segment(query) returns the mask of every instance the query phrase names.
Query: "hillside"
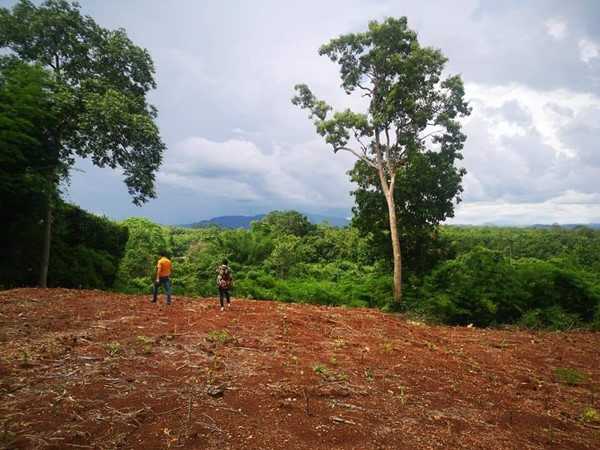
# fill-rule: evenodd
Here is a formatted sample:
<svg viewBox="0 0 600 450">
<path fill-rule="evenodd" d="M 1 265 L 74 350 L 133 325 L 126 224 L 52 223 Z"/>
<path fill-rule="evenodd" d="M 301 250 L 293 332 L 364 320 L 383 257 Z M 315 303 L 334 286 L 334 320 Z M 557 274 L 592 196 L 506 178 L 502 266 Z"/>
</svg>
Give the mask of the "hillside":
<svg viewBox="0 0 600 450">
<path fill-rule="evenodd" d="M 149 304 L 148 298 L 95 291 L 20 289 L 0 293 L 0 448 L 16 448 L 353 449 L 477 448 L 482 449 L 593 449 L 600 443 L 600 423 L 581 419 L 586 408 L 600 409 L 600 357 L 600 333 L 545 333 L 428 326 L 374 310 L 338 308 L 235 299 L 232 309 L 220 314 L 215 299 L 176 298 L 173 307 Z"/>
</svg>

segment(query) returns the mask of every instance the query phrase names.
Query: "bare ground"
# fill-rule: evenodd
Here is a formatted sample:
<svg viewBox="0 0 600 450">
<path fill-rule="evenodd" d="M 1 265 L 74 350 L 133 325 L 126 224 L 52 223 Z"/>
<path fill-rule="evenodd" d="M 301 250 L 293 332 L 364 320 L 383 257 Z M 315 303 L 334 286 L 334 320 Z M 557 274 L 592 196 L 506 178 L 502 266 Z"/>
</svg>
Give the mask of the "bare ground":
<svg viewBox="0 0 600 450">
<path fill-rule="evenodd" d="M 335 308 L 234 299 L 232 309 L 220 313 L 215 299 L 175 298 L 173 306 L 150 304 L 149 298 L 96 291 L 22 289 L 0 292 L 0 448 L 195 449 L 481 449 L 600 449 L 600 423 L 581 418 L 586 408 L 600 409 L 600 333 L 551 333 L 428 326 L 374 310 Z M 569 369 L 579 377 L 571 381 L 560 378 L 556 369 Z"/>
</svg>

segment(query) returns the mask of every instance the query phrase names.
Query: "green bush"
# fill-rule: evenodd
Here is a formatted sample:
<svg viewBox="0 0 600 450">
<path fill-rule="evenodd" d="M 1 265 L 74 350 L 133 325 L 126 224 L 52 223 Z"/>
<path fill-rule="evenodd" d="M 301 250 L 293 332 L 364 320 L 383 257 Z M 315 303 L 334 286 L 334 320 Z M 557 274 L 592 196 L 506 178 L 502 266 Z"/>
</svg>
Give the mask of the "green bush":
<svg viewBox="0 0 600 450">
<path fill-rule="evenodd" d="M 531 258 L 514 261 L 499 252 L 477 247 L 469 252 L 441 265 L 425 278 L 421 294 L 422 300 L 417 308 L 434 319 L 444 323 L 465 325 L 471 323 L 480 326 L 517 322 L 532 328 L 568 329 L 586 322 L 591 322 L 600 299 L 597 289 L 583 273 L 560 266 L 560 260 L 542 261 Z"/>
<path fill-rule="evenodd" d="M 519 321 L 519 325 L 525 328 L 536 330 L 546 329 L 555 330 L 568 330 L 583 324 L 579 316 L 575 314 L 566 312 L 559 306 L 557 305 L 545 309 L 535 309 L 525 312 Z"/>
</svg>

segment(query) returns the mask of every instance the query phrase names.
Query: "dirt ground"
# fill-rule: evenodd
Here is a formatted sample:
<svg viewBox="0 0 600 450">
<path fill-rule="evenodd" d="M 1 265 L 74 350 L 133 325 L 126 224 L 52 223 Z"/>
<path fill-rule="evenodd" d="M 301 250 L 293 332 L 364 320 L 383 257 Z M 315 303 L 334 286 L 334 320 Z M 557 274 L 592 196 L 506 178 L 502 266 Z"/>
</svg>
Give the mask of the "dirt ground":
<svg viewBox="0 0 600 450">
<path fill-rule="evenodd" d="M 600 449 L 600 422 L 583 418 L 590 407 L 600 411 L 600 333 L 535 333 L 511 330 L 483 330 L 471 328 L 433 327 L 374 310 L 337 308 L 234 299 L 232 308 L 220 313 L 216 299 L 174 298 L 174 305 L 150 304 L 149 297 L 120 295 L 98 291 L 21 289 L 0 292 L 0 448 L 191 449 L 583 449 Z"/>
</svg>

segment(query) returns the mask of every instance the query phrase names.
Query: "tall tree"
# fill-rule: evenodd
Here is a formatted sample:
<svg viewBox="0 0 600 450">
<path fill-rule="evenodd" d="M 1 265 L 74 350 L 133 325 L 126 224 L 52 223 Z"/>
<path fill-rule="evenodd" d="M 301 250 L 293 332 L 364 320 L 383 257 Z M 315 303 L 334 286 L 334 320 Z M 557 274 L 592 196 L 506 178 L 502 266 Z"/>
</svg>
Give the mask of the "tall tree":
<svg viewBox="0 0 600 450">
<path fill-rule="evenodd" d="M 65 0 L 47 0 L 39 6 L 28 0 L 21 0 L 10 10 L 0 7 L 0 48 L 9 50 L 24 62 L 35 63 L 52 71 L 57 88 L 52 99 L 58 120 L 47 136 L 49 158 L 53 161 L 45 175 L 47 185 L 45 231 L 39 285 L 46 287 L 50 248 L 50 242 L 54 203 L 60 180 L 68 176 L 76 156 L 90 158 L 94 164 L 101 167 L 122 168 L 125 176 L 125 181 L 134 203 L 138 205 L 155 196 L 154 185 L 154 174 L 160 165 L 164 146 L 155 123 L 157 110 L 147 102 L 146 94 L 155 87 L 153 62 L 148 52 L 132 43 L 123 30 L 106 30 L 97 25 L 91 17 L 81 15 L 79 4 Z"/>
<path fill-rule="evenodd" d="M 348 95 L 358 92 L 369 101 L 365 112 L 355 112 L 349 109 L 331 114 L 334 108 L 317 98 L 305 84 L 295 86 L 297 93 L 291 102 L 309 111 L 317 130 L 333 148 L 334 152 L 345 151 L 352 153 L 375 172 L 386 201 L 394 264 L 394 299 L 401 303 L 402 291 L 402 262 L 395 194 L 397 177 L 405 168 L 411 154 L 433 148 L 450 153 L 460 152 L 467 137 L 461 132 L 459 117 L 468 115 L 470 111 L 464 99 L 464 88 L 460 76 L 452 76 L 442 79 L 442 71 L 447 60 L 439 50 L 420 46 L 416 33 L 408 28 L 406 17 L 397 19 L 389 18 L 382 23 L 370 22 L 366 32 L 343 35 L 322 46 L 319 52 L 339 64 L 342 87 Z"/>
</svg>

